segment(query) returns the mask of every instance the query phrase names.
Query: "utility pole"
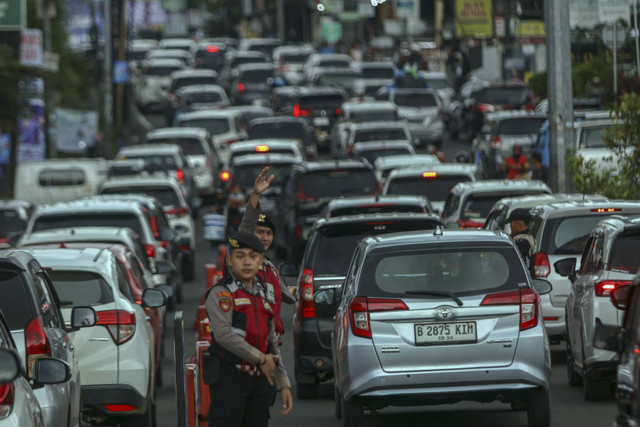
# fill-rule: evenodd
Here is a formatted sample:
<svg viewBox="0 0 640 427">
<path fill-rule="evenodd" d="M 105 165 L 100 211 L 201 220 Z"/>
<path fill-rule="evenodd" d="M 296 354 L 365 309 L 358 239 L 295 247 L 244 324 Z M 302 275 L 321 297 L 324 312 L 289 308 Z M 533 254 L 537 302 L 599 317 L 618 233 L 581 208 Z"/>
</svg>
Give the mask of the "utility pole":
<svg viewBox="0 0 640 427">
<path fill-rule="evenodd" d="M 105 140 L 109 144 L 112 136 L 113 116 L 112 81 L 111 72 L 112 74 L 112 42 L 111 19 L 112 13 L 111 0 L 104 0 L 104 8 L 103 12 L 104 18 L 104 47 L 103 76 L 103 98 L 104 118 L 105 130 L 104 128 Z"/>
<path fill-rule="evenodd" d="M 572 146 L 573 136 L 573 112 L 572 73 L 570 35 L 569 2 L 565 0 L 545 0 L 544 5 L 544 12 L 546 32 L 548 79 L 549 113 L 549 144 L 553 191 L 558 192 L 567 192 L 569 188 L 566 172 L 566 149 Z"/>
<path fill-rule="evenodd" d="M 280 40 L 282 44 L 285 44 L 285 33 L 284 10 L 284 0 L 276 0 L 276 15 L 277 31 L 277 35 Z"/>
<path fill-rule="evenodd" d="M 126 13 L 126 0 L 120 0 L 119 17 L 119 29 L 118 40 L 119 38 L 118 47 L 118 61 L 125 61 L 126 57 L 126 40 L 127 36 Z M 115 127 L 118 131 L 122 130 L 123 125 L 124 101 L 124 83 L 116 83 L 116 97 L 115 120 Z"/>
</svg>

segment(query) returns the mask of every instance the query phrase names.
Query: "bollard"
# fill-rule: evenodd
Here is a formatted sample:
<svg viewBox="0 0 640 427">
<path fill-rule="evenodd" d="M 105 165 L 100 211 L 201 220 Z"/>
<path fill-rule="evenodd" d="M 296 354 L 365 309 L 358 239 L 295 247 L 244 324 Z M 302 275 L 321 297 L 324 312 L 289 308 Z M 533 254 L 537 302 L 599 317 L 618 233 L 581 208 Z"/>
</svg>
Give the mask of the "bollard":
<svg viewBox="0 0 640 427">
<path fill-rule="evenodd" d="M 214 282 L 213 281 L 214 276 L 217 272 L 216 265 L 212 264 L 207 264 L 205 265 L 206 273 L 206 284 L 207 288 L 213 286 Z"/>
<path fill-rule="evenodd" d="M 185 365 L 186 361 L 184 335 L 184 318 L 182 310 L 174 313 L 174 350 L 175 372 L 175 387 L 177 407 L 177 427 L 187 427 L 187 398 L 186 375 Z"/>
<path fill-rule="evenodd" d="M 199 400 L 198 391 L 200 374 L 199 376 L 198 364 L 185 364 L 186 371 L 187 405 L 187 422 L 189 427 L 196 427 L 197 425 L 198 414 L 197 412 Z"/>
<path fill-rule="evenodd" d="M 200 321 L 198 331 L 198 340 L 201 341 L 206 341 L 210 343 L 212 340 L 211 334 L 209 326 L 209 321 L 208 317 Z"/>
<path fill-rule="evenodd" d="M 210 404 L 210 399 L 209 386 L 203 382 L 201 373 L 199 376 L 199 387 L 200 395 L 199 404 L 198 408 L 197 413 L 199 420 L 206 420 L 208 415 Z M 210 343 L 207 341 L 196 341 L 197 357 L 197 363 L 199 368 L 199 372 L 202 373 L 202 367 L 201 363 L 202 359 L 202 353 L 209 349 Z"/>
<path fill-rule="evenodd" d="M 197 314 L 193 324 L 193 328 L 194 330 L 198 330 L 200 322 L 205 318 L 207 318 L 208 315 L 206 310 L 206 306 L 204 304 L 197 307 Z"/>
</svg>

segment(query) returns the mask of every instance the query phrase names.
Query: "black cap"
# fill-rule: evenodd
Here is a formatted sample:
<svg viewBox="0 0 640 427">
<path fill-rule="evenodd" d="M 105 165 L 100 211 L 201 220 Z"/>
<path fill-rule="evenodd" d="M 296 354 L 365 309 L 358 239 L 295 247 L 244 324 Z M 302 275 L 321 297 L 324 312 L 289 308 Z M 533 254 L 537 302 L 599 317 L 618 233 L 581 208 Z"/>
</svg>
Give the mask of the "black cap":
<svg viewBox="0 0 640 427">
<path fill-rule="evenodd" d="M 528 223 L 531 219 L 531 216 L 528 209 L 522 208 L 517 208 L 512 211 L 508 218 L 508 222 L 520 220 Z"/>
<path fill-rule="evenodd" d="M 267 227 L 272 229 L 275 234 L 275 226 L 271 219 L 269 215 L 263 212 L 258 213 L 257 225 L 260 226 Z"/>
<path fill-rule="evenodd" d="M 235 231 L 229 235 L 228 240 L 230 246 L 230 250 L 234 249 L 245 248 L 249 248 L 261 253 L 265 253 L 264 245 L 258 237 L 251 233 L 243 231 Z"/>
</svg>

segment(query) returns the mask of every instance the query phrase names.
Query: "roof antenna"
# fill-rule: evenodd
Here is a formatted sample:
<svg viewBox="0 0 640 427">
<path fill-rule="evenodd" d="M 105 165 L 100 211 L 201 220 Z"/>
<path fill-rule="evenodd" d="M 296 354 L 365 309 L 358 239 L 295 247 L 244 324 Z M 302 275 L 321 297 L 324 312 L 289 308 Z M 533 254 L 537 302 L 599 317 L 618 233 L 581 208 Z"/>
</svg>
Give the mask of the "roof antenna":
<svg viewBox="0 0 640 427">
<path fill-rule="evenodd" d="M 434 231 L 433 235 L 436 236 L 442 236 L 443 234 L 443 229 L 441 225 L 437 225 Z"/>
</svg>

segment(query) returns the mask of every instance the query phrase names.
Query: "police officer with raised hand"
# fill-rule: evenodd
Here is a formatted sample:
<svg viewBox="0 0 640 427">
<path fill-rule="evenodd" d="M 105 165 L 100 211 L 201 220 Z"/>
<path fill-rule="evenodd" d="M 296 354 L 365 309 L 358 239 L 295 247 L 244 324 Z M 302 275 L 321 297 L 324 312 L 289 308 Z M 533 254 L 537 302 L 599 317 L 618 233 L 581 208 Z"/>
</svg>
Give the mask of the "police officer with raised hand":
<svg viewBox="0 0 640 427">
<path fill-rule="evenodd" d="M 280 358 L 274 327 L 275 311 L 267 299 L 262 279 L 257 275 L 264 258 L 264 244 L 252 233 L 237 231 L 228 236 L 229 250 L 226 258 L 231 271 L 216 285 L 211 288 L 206 298 L 206 307 L 210 322 L 212 342 L 209 352 L 210 356 L 203 369 L 205 380 L 210 386 L 211 404 L 209 416 L 210 426 L 223 427 L 254 427 L 267 426 L 274 386 L 280 391 L 283 408 L 280 414 L 287 415 L 292 409 L 293 401 L 289 379 Z"/>
</svg>

